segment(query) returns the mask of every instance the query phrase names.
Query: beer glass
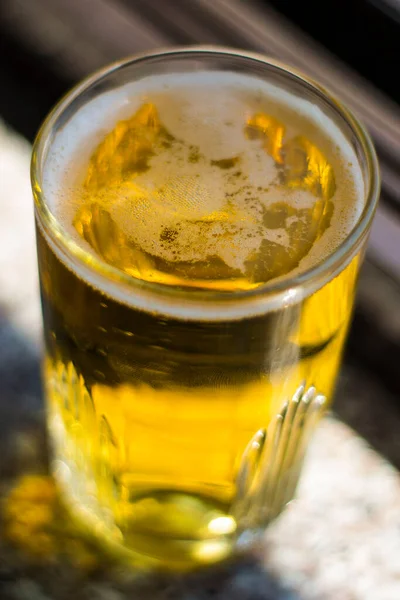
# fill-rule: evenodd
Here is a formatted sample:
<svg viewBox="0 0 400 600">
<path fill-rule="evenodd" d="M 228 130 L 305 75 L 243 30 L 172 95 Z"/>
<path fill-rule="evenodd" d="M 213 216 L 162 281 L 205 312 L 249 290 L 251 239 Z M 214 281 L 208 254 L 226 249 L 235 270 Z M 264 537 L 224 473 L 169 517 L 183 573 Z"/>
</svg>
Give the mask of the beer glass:
<svg viewBox="0 0 400 600">
<path fill-rule="evenodd" d="M 358 272 L 379 193 L 378 165 L 372 143 L 357 119 L 324 89 L 296 71 L 259 55 L 220 48 L 194 47 L 143 54 L 114 64 L 83 81 L 61 100 L 44 123 L 34 146 L 32 170 L 45 341 L 44 375 L 52 472 L 71 516 L 106 545 L 138 566 L 185 569 L 216 562 L 249 547 L 294 496 L 307 443 L 319 418 L 330 402 L 351 315 Z"/>
</svg>

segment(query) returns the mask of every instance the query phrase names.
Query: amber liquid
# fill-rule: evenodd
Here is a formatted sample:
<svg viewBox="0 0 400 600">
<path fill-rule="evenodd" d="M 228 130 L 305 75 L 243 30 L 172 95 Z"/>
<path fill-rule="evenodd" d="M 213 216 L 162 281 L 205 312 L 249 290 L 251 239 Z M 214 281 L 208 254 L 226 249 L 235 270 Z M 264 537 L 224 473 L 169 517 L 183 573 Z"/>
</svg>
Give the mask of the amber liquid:
<svg viewBox="0 0 400 600">
<path fill-rule="evenodd" d="M 235 512 L 238 470 L 242 469 L 247 446 L 259 430 L 265 430 L 286 399 L 290 398 L 303 381 L 330 400 L 352 308 L 358 264 L 357 256 L 339 275 L 303 301 L 266 314 L 227 320 L 180 319 L 135 308 L 134 295 L 129 307 L 85 282 L 56 254 L 38 226 L 38 247 L 47 353 L 44 370 L 49 410 L 49 427 L 53 448 L 53 471 L 72 512 L 103 539 L 129 550 L 139 563 L 183 568 L 224 559 L 247 530 L 258 531 L 268 522 L 268 509 L 262 504 L 262 489 L 252 491 L 253 502 L 260 502 L 252 522 L 244 524 Z M 320 150 L 303 136 L 285 141 L 282 124 L 264 114 L 251 115 L 244 127 L 244 135 L 275 160 L 280 187 L 304 189 L 316 198 L 311 208 L 295 208 L 280 200 L 259 211 L 261 223 L 273 229 L 285 228 L 289 244 L 282 245 L 267 239 L 247 258 L 243 270 L 209 253 L 202 259 L 167 261 L 171 248 L 184 252 L 178 236 L 189 226 L 199 248 L 216 238 L 216 248 L 224 248 L 218 233 L 233 246 L 238 224 L 247 220 L 228 196 L 224 206 L 190 221 L 180 197 L 172 223 L 160 230 L 160 241 L 164 248 L 159 257 L 144 249 L 120 228 L 111 208 L 110 198 L 126 197 L 131 205 L 144 199 L 138 176 L 144 173 L 151 177 L 151 158 L 163 152 L 172 154 L 178 143 L 160 121 L 155 106 L 145 105 L 130 119 L 120 122 L 93 153 L 81 190 L 82 198 L 73 218 L 74 229 L 95 254 L 127 274 L 145 280 L 179 286 L 189 294 L 192 288 L 226 290 L 251 289 L 294 269 L 330 224 L 335 180 L 333 170 Z M 246 179 L 235 157 L 214 161 L 212 168 L 221 171 L 227 186 Z M 169 202 L 161 203 L 162 194 L 153 193 L 151 210 L 172 211 L 176 186 L 162 192 Z M 187 152 L 201 177 L 204 156 L 192 145 Z"/>
</svg>

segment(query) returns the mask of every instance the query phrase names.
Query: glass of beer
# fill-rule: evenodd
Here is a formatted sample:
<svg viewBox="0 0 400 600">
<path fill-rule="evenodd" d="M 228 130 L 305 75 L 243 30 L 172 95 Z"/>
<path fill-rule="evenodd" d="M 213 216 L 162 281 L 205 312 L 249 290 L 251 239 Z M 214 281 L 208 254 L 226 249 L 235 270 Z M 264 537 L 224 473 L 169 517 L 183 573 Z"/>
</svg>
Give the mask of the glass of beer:
<svg viewBox="0 0 400 600">
<path fill-rule="evenodd" d="M 45 339 L 44 376 L 52 471 L 72 518 L 105 544 L 138 566 L 183 569 L 214 563 L 250 546 L 293 497 L 310 433 L 331 399 L 353 305 L 357 275 L 378 197 L 379 181 L 376 157 L 370 139 L 356 118 L 324 89 L 292 69 L 258 55 L 217 48 L 188 48 L 154 52 L 119 62 L 86 79 L 61 100 L 43 125 L 34 147 L 32 172 Z"/>
</svg>

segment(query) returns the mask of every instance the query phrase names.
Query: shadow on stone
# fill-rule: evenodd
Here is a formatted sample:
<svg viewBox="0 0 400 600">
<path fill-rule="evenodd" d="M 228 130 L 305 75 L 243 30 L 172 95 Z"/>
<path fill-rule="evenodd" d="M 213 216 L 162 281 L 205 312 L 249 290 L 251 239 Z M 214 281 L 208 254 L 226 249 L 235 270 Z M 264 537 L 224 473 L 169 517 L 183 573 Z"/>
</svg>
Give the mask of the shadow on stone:
<svg viewBox="0 0 400 600">
<path fill-rule="evenodd" d="M 112 578 L 102 575 L 83 578 L 67 568 L 66 569 L 51 567 L 46 570 L 39 568 L 33 570 L 26 567 L 13 574 L 0 573 L 0 591 L 2 599 L 25 600 L 66 600 L 72 598 L 76 600 L 126 600 L 130 599 L 147 600 L 301 600 L 299 596 L 286 589 L 275 579 L 260 567 L 256 561 L 249 558 L 236 561 L 229 564 L 198 573 L 182 576 L 154 575 L 137 577 L 130 581 L 122 581 L 118 578 Z"/>
<path fill-rule="evenodd" d="M 29 470 L 32 463 L 36 471 L 40 466 L 45 469 L 46 461 L 45 429 L 44 420 L 43 400 L 40 376 L 40 358 L 35 350 L 8 320 L 5 312 L 0 306 L 0 477 L 11 476 L 25 470 Z"/>
<path fill-rule="evenodd" d="M 379 453 L 388 459 L 396 468 L 400 470 L 400 438 L 398 434 L 400 427 L 400 411 L 398 398 L 387 390 L 378 379 L 365 368 L 348 360 L 343 367 L 339 380 L 333 406 L 333 410 L 340 419 L 351 427 L 361 436 Z"/>
<path fill-rule="evenodd" d="M 260 566 L 254 558 L 243 558 L 222 566 L 216 567 L 207 571 L 179 577 L 172 578 L 159 576 L 154 578 L 152 582 L 146 581 L 125 587 L 123 597 L 135 597 L 145 600 L 250 600 L 299 600 L 299 597 L 290 592 L 264 570 Z"/>
</svg>

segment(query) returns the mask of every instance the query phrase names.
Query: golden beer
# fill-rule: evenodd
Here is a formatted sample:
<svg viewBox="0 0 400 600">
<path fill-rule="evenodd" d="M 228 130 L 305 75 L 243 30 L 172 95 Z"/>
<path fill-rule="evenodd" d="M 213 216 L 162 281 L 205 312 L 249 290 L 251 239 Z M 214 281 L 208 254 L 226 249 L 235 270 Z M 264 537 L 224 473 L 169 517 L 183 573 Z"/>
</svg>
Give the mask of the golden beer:
<svg viewBox="0 0 400 600">
<path fill-rule="evenodd" d="M 38 206 L 38 249 L 46 343 L 44 368 L 53 471 L 70 511 L 103 540 L 125 550 L 140 563 L 182 568 L 221 560 L 259 533 L 294 493 L 288 479 L 298 476 L 284 457 L 300 442 L 287 424 L 286 445 L 268 457 L 265 450 L 272 421 L 289 411 L 287 401 L 311 387 L 321 402 L 330 401 L 353 304 L 356 280 L 366 229 L 337 256 L 365 214 L 368 174 L 337 115 L 332 118 L 312 85 L 298 78 L 311 95 L 303 97 L 274 80 L 261 58 L 235 56 L 235 60 L 257 64 L 259 73 L 196 66 L 166 73 L 150 68 L 134 77 L 134 62 L 120 65 L 121 80 L 117 82 L 115 70 L 87 83 L 85 104 L 73 106 L 86 91 L 74 95 L 43 159 L 43 178 L 34 182 Z M 41 196 L 46 195 L 48 221 L 40 215 Z M 204 60 L 219 52 L 191 50 Z M 275 473 L 268 485 L 263 474 L 273 467 Z M 157 60 L 169 61 L 168 52 Z M 172 55 L 185 58 L 185 50 Z"/>
</svg>

